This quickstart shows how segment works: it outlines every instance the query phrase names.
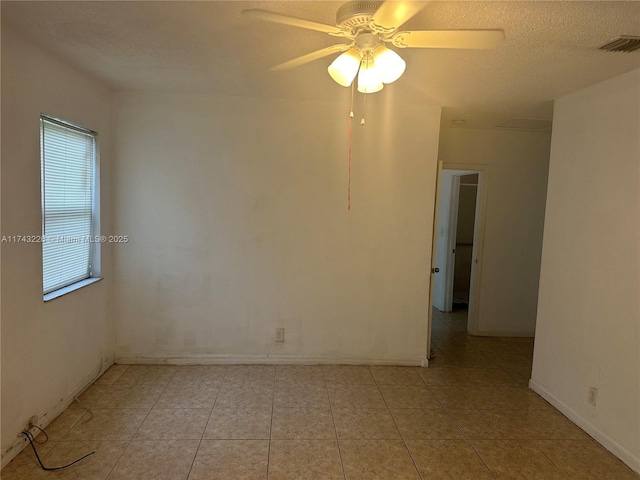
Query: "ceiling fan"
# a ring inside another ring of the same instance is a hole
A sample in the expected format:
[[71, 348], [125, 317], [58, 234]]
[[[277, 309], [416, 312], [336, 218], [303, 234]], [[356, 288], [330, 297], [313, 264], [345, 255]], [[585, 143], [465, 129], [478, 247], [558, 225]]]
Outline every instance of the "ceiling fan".
[[249, 9], [242, 12], [243, 16], [317, 31], [348, 40], [352, 43], [341, 43], [318, 50], [271, 67], [272, 72], [296, 67], [336, 53], [341, 53], [328, 68], [329, 75], [339, 84], [346, 87], [350, 86], [358, 74], [358, 91], [362, 93], [374, 93], [382, 90], [384, 84], [392, 83], [404, 73], [407, 64], [397, 53], [384, 45], [390, 44], [398, 48], [443, 48], [466, 49], [489, 49], [498, 47], [504, 39], [504, 31], [500, 29], [397, 31], [399, 27], [425, 7], [428, 2], [422, 1], [394, 0], [384, 1], [351, 1], [341, 6], [336, 12], [336, 26], [326, 24], [259, 9]]

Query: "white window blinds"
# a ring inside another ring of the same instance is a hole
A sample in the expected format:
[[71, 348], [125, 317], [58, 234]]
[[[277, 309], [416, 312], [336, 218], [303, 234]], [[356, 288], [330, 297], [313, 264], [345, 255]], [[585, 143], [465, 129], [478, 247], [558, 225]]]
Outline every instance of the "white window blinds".
[[42, 211], [43, 293], [45, 294], [90, 277], [93, 241], [94, 174], [96, 154], [95, 133], [42, 115], [41, 120], [41, 159]]

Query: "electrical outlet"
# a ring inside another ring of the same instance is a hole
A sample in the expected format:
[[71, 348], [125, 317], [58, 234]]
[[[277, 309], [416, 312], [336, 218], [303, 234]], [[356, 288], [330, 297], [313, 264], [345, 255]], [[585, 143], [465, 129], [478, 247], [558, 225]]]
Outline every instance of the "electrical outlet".
[[285, 341], [284, 334], [284, 328], [276, 328], [275, 337], [275, 341], [278, 342], [283, 342]]
[[598, 389], [594, 387], [590, 387], [589, 389], [588, 398], [588, 402], [595, 407], [597, 403]]
[[29, 420], [29, 428], [31, 428], [33, 426], [37, 426], [38, 424], [39, 419], [38, 415], [33, 415]]

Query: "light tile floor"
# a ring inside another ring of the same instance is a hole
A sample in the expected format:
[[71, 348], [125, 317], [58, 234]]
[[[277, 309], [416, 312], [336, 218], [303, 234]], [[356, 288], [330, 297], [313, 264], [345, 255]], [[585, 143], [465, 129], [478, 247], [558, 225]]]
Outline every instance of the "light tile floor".
[[454, 480], [512, 479], [517, 480], [628, 480], [640, 478], [529, 389], [533, 339], [469, 337], [465, 332], [466, 311], [449, 314], [436, 313], [433, 328], [433, 357], [429, 368], [386, 366], [140, 366], [114, 365], [48, 427], [49, 443], [37, 447], [46, 466], [63, 465], [94, 449], [97, 453], [67, 470], [46, 473], [37, 466], [31, 448], [26, 449], [1, 472], [2, 480], [49, 479], [99, 480], [259, 480], [393, 480], [397, 479]]

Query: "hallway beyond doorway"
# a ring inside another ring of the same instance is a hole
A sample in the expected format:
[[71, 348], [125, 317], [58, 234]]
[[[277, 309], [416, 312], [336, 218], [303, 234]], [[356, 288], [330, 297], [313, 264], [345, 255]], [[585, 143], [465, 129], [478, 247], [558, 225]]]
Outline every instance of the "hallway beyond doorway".
[[533, 352], [533, 338], [525, 337], [498, 337], [472, 336], [467, 333], [467, 309], [454, 307], [453, 312], [445, 313], [433, 308], [433, 317], [430, 367], [459, 367], [475, 371], [479, 369], [492, 369], [483, 373], [493, 379], [488, 385], [511, 385], [528, 386], [531, 372]]

